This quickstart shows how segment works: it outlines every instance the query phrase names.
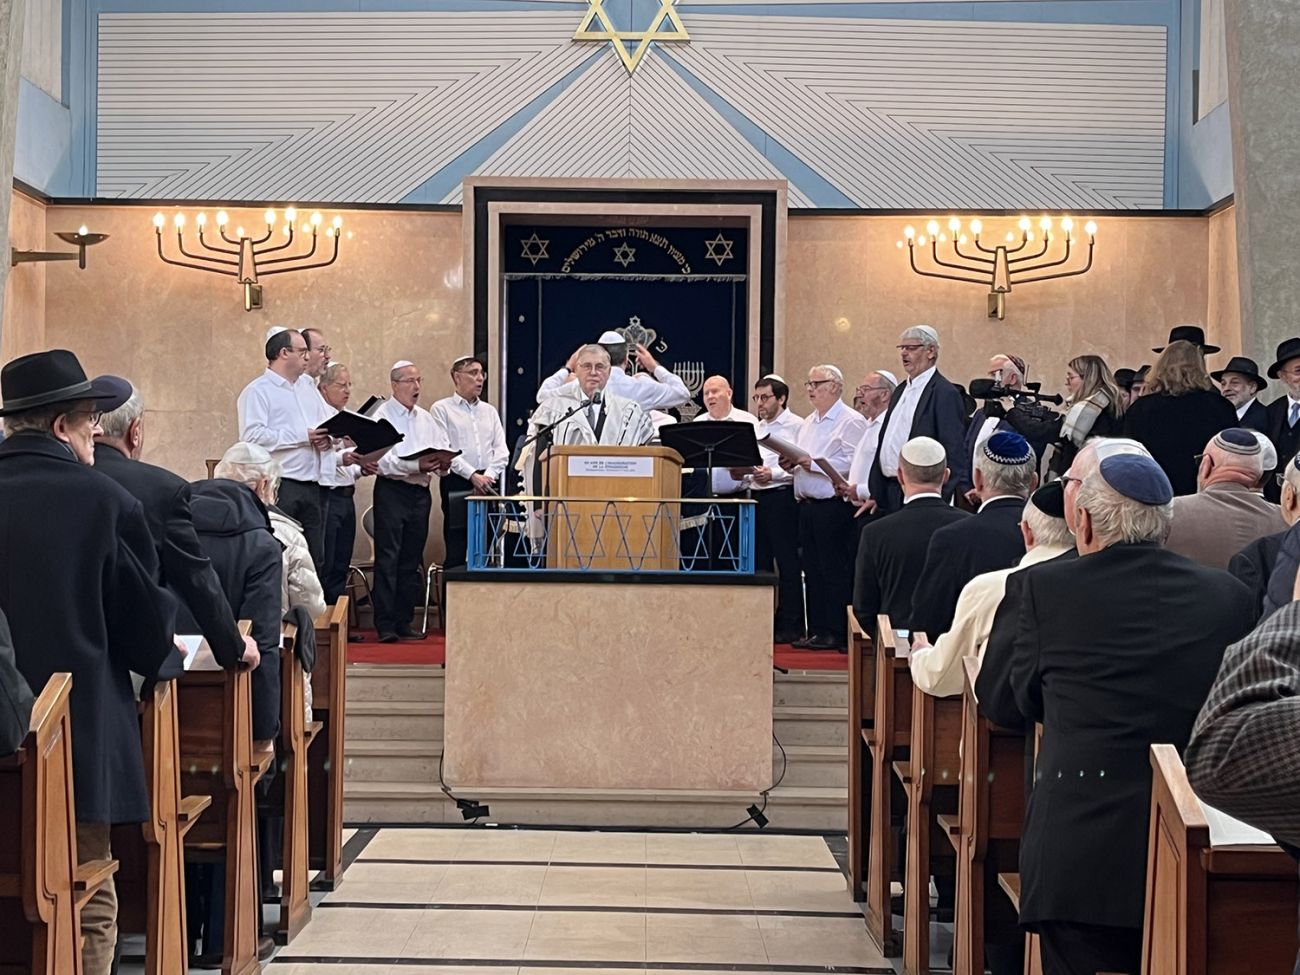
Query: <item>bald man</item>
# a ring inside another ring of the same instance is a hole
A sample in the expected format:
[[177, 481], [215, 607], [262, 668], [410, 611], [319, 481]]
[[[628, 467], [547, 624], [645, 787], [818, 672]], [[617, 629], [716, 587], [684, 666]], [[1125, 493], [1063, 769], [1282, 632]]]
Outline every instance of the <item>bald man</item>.
[[1286, 524], [1278, 505], [1264, 499], [1258, 488], [1266, 468], [1263, 448], [1253, 431], [1243, 428], [1232, 428], [1215, 435], [1207, 444], [1197, 475], [1198, 493], [1176, 498], [1173, 504], [1173, 520], [1166, 547], [1212, 568], [1227, 568], [1234, 555], [1256, 540], [1285, 530]]
[[[733, 390], [728, 380], [719, 374], [706, 378], [702, 388], [702, 398], [707, 412], [697, 415], [694, 422], [723, 421], [751, 423], [757, 432], [759, 422], [758, 417], [734, 405]], [[742, 494], [749, 486], [744, 478], [745, 472], [738, 470], [714, 469], [712, 489], [716, 495], [722, 496]]]

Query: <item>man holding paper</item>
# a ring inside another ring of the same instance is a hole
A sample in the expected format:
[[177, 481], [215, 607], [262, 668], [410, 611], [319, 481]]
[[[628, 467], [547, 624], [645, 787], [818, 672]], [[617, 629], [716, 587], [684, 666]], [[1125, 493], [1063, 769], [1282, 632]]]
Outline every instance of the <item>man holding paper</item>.
[[[321, 481], [324, 497], [324, 564], [318, 572], [326, 603], [333, 605], [345, 590], [356, 530], [355, 487], [358, 477], [377, 474], [378, 460], [362, 456], [356, 446], [351, 449], [337, 449], [321, 456]], [[326, 368], [320, 379], [319, 394], [335, 416], [344, 411], [350, 399], [352, 380], [347, 365], [333, 361]]]
[[799, 509], [800, 540], [807, 591], [808, 636], [793, 645], [805, 649], [842, 649], [846, 647], [847, 627], [845, 608], [852, 599], [852, 575], [856, 541], [851, 508], [836, 495], [837, 484], [845, 482], [855, 451], [866, 431], [866, 420], [842, 401], [843, 375], [835, 365], [825, 364], [812, 367], [804, 384], [813, 412], [801, 422], [795, 445], [799, 452], [789, 452], [771, 436], [766, 442], [782, 454], [781, 467], [794, 474], [794, 489]]
[[[413, 609], [420, 586], [419, 569], [428, 535], [431, 507], [430, 474], [449, 470], [451, 455], [446, 452], [446, 440], [430, 413], [418, 404], [422, 382], [419, 368], [408, 360], [398, 360], [389, 371], [392, 395], [376, 412], [376, 419], [386, 419], [403, 437], [402, 442], [379, 460], [373, 503], [374, 518], [375, 566], [373, 597], [375, 623], [380, 643], [419, 638], [410, 625]], [[433, 447], [435, 452], [423, 453]]]

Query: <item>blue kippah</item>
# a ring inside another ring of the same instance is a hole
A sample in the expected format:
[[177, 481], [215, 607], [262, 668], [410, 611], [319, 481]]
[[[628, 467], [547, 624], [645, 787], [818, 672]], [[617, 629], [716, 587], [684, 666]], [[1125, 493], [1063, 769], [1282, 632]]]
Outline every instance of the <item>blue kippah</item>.
[[988, 438], [982, 448], [985, 456], [997, 463], [1010, 466], [1029, 462], [1033, 457], [1033, 452], [1027, 440], [1018, 433], [1007, 431], [998, 431]]
[[1258, 453], [1262, 449], [1259, 441], [1251, 430], [1239, 427], [1224, 429], [1216, 437], [1220, 444], [1232, 452], [1251, 454]]
[[1169, 503], [1173, 497], [1173, 490], [1167, 475], [1153, 458], [1142, 454], [1122, 454], [1110, 456], [1101, 461], [1099, 469], [1104, 480], [1117, 492], [1127, 498], [1149, 506], [1157, 506]]

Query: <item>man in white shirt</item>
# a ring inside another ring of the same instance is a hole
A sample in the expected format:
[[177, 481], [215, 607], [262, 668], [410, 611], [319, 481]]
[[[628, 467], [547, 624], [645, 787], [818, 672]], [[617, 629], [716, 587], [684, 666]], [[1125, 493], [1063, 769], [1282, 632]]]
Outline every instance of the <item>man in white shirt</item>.
[[330, 363], [332, 350], [321, 330], [313, 327], [301, 328], [301, 333], [307, 346], [307, 362], [305, 372], [305, 376], [311, 380], [314, 386], [318, 385]]
[[[758, 430], [759, 419], [754, 415], [733, 405], [733, 390], [728, 380], [719, 374], [706, 379], [702, 388], [702, 397], [707, 411], [695, 417], [694, 422], [723, 421], [751, 423]], [[716, 496], [730, 496], [743, 494], [748, 486], [743, 473], [738, 479], [731, 470], [716, 467], [712, 473], [712, 491]]]
[[1009, 575], [1034, 565], [1057, 557], [1074, 548], [1074, 539], [1065, 521], [1063, 488], [1059, 480], [1035, 490], [1024, 507], [1020, 524], [1026, 552], [1015, 567], [988, 572], [975, 577], [961, 590], [950, 629], [939, 637], [933, 645], [918, 642], [911, 648], [910, 665], [914, 685], [932, 696], [950, 696], [960, 694], [964, 685], [962, 658], [973, 657], [982, 661], [997, 610], [1004, 596]]
[[[636, 402], [644, 411], [657, 410], [665, 411], [682, 405], [690, 400], [691, 395], [684, 382], [672, 372], [658, 363], [648, 348], [640, 343], [635, 348], [638, 375], [629, 375], [626, 368], [629, 349], [625, 337], [612, 330], [602, 334], [596, 343], [605, 349], [610, 358], [611, 370], [606, 386], [607, 391]], [[577, 357], [583, 346], [574, 352], [565, 366], [544, 381], [538, 391], [537, 400], [539, 405], [577, 382], [576, 365]]]
[[318, 572], [324, 567], [324, 511], [320, 482], [321, 454], [334, 448], [330, 436], [320, 428], [333, 412], [310, 384], [299, 385], [306, 369], [307, 345], [300, 332], [289, 329], [272, 329], [265, 344], [266, 371], [243, 389], [237, 403], [240, 440], [263, 447], [279, 462], [282, 472], [277, 507], [300, 524]]
[[451, 448], [460, 450], [461, 454], [452, 460], [450, 470], [440, 478], [439, 485], [443, 511], [443, 534], [446, 551], [444, 567], [451, 568], [466, 565], [468, 506], [466, 499], [470, 494], [482, 495], [496, 493], [509, 459], [503, 425], [497, 411], [480, 396], [487, 376], [483, 360], [467, 354], [453, 361], [450, 372], [455, 392], [434, 404], [430, 412], [442, 435]]
[[[320, 577], [326, 603], [333, 605], [345, 590], [354, 545], [356, 528], [355, 486], [358, 477], [376, 474], [377, 462], [359, 463], [359, 458], [349, 449], [337, 449], [321, 454], [321, 485], [324, 495], [324, 533], [325, 565]], [[347, 366], [333, 361], [325, 369], [319, 382], [319, 394], [330, 409], [332, 415], [345, 409], [350, 399], [352, 380]]]
[[782, 458], [781, 466], [794, 475], [794, 492], [799, 505], [800, 540], [807, 593], [808, 636], [793, 645], [805, 649], [845, 649], [847, 642], [846, 608], [852, 598], [856, 535], [851, 508], [837, 496], [834, 483], [814, 461], [824, 459], [842, 478], [848, 475], [854, 453], [866, 430], [866, 420], [842, 400], [844, 385], [842, 372], [832, 364], [813, 366], [804, 385], [813, 410], [801, 423], [795, 444], [808, 454], [799, 463]]
[[779, 454], [762, 444], [761, 439], [769, 434], [794, 443], [803, 419], [788, 409], [789, 387], [779, 375], [766, 375], [755, 384], [752, 401], [759, 420], [757, 432], [762, 465], [749, 471], [732, 470], [732, 476], [743, 476], [757, 505], [755, 533], [756, 569], [770, 572], [775, 564], [779, 585], [774, 627], [775, 643], [790, 644], [805, 638], [804, 599], [798, 532], [799, 513], [792, 489], [794, 475], [781, 468]]
[[[858, 514], [867, 513], [867, 506], [860, 504], [870, 498], [869, 475], [878, 449], [879, 437], [890, 401], [897, 384], [894, 374], [886, 370], [878, 370], [867, 373], [856, 392], [866, 424], [866, 430], [854, 454], [846, 484], [837, 485], [837, 495], [858, 506]], [[865, 524], [865, 520], [860, 520], [859, 525]]]
[[404, 438], [380, 459], [373, 500], [375, 557], [373, 597], [375, 622], [380, 643], [419, 638], [410, 625], [413, 609], [421, 588], [419, 569], [428, 535], [431, 507], [430, 478], [433, 473], [444, 471], [448, 466], [432, 455], [413, 460], [401, 459], [428, 448], [448, 448], [447, 442], [429, 412], [418, 405], [423, 380], [419, 368], [407, 360], [399, 360], [390, 369], [391, 398], [383, 403], [375, 413], [375, 419], [387, 419]]

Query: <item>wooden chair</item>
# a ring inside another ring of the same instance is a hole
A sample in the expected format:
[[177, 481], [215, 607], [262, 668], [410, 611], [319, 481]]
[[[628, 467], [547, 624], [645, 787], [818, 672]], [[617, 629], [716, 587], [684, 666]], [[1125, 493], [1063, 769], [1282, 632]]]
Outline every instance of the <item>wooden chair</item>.
[[[211, 809], [185, 835], [186, 860], [201, 861], [224, 860], [225, 892], [222, 975], [255, 975], [260, 971], [258, 944], [261, 903], [258, 881], [256, 823], [253, 787], [273, 762], [273, 753], [254, 754], [252, 739], [252, 707], [250, 671], [245, 670], [190, 670], [177, 681], [182, 787], [186, 793], [211, 797]], [[241, 620], [240, 629], [246, 636], [251, 626]]]
[[868, 816], [870, 808], [871, 782], [868, 747], [874, 723], [875, 645], [862, 629], [850, 604], [847, 608], [849, 644], [848, 761], [848, 840], [849, 886], [855, 901], [865, 900], [869, 841]]
[[346, 591], [351, 609], [351, 617], [359, 626], [359, 615], [356, 610], [357, 597], [358, 591], [363, 592], [373, 608], [372, 587], [367, 573], [373, 575], [376, 556], [374, 537], [374, 509], [372, 504], [361, 516], [360, 522], [370, 546], [370, 554], [368, 559], [350, 562], [347, 576]]
[[[1159, 744], [1151, 746], [1153, 781], [1145, 906], [1142, 972], [1146, 975], [1223, 975], [1291, 971], [1297, 952], [1297, 875], [1295, 861], [1264, 836], [1205, 808], [1190, 789], [1182, 763], [1173, 745]], [[1211, 816], [1240, 835], [1212, 836]]]
[[9, 975], [82, 975], [80, 920], [81, 908], [118, 868], [116, 859], [89, 861], [78, 866], [77, 855], [69, 702], [73, 676], [62, 672], [51, 677], [35, 700], [26, 737], [17, 752], [0, 758], [0, 835], [6, 839], [0, 845], [0, 971]]
[[984, 967], [986, 897], [996, 884], [997, 873], [1017, 870], [1019, 843], [1024, 817], [1024, 734], [995, 725], [979, 714], [973, 689], [978, 672], [978, 662], [966, 657], [963, 699], [961, 777], [957, 833], [948, 832], [957, 853], [953, 975], [982, 975]]
[[869, 838], [865, 916], [869, 935], [883, 953], [896, 956], [902, 946], [892, 928], [891, 883], [897, 876], [894, 848], [897, 840], [895, 822], [900, 819], [905, 800], [903, 786], [909, 777], [908, 760], [911, 730], [912, 688], [906, 647], [898, 645], [888, 617], [882, 614], [877, 621], [875, 665], [873, 733], [867, 747], [870, 755]]
[[912, 686], [910, 743], [907, 774], [903, 780], [907, 798], [906, 862], [904, 880], [903, 972], [909, 975], [928, 975], [930, 968], [930, 879], [933, 874], [952, 876], [955, 854], [950, 838], [957, 828], [958, 784], [961, 778], [960, 755], [962, 719], [962, 697], [939, 698]]
[[156, 683], [139, 706], [142, 743], [151, 814], [147, 823], [113, 827], [112, 850], [121, 865], [116, 878], [119, 932], [145, 934], [145, 972], [149, 975], [183, 975], [187, 969], [188, 944], [184, 866], [184, 837], [211, 803], [210, 795], [182, 796], [180, 785], [180, 754], [176, 688], [171, 681]]
[[308, 844], [310, 869], [319, 871], [312, 883], [313, 889], [334, 890], [342, 876], [343, 782], [346, 765], [344, 750], [349, 598], [342, 595], [316, 622], [317, 658], [311, 677], [313, 692], [313, 723], [321, 726], [310, 735], [308, 746]]
[[287, 944], [310, 921], [308, 830], [310, 817], [308, 799], [308, 752], [311, 741], [323, 726], [315, 720], [308, 724], [305, 717], [305, 673], [296, 651], [297, 629], [290, 623], [282, 627], [281, 669], [280, 680], [281, 694], [280, 773], [272, 784], [269, 806], [272, 813], [282, 816], [281, 866], [282, 870], [280, 910], [274, 937], [281, 944]]

